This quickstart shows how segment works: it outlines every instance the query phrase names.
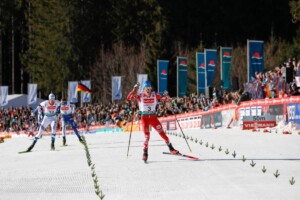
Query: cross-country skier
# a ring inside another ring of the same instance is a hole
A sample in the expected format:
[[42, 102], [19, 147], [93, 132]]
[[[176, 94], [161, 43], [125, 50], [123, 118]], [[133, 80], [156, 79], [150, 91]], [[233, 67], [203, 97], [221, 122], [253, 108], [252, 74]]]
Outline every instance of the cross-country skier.
[[146, 162], [148, 158], [148, 145], [150, 137], [150, 133], [149, 128], [150, 125], [156, 130], [166, 143], [168, 145], [169, 149], [172, 154], [179, 154], [178, 150], [174, 149], [163, 129], [161, 124], [157, 118], [156, 113], [156, 109], [157, 101], [160, 100], [164, 101], [168, 99], [163, 97], [159, 94], [154, 92], [152, 92], [152, 87], [150, 82], [149, 81], [145, 81], [142, 86], [142, 93], [138, 94], [137, 95], [138, 89], [138, 84], [135, 85], [132, 91], [128, 94], [127, 99], [128, 100], [137, 100], [139, 105], [139, 109], [141, 116], [141, 122], [143, 133], [144, 131], [145, 139], [143, 151], [143, 160]]
[[[32, 111], [31, 115], [34, 116], [35, 116], [36, 113], [38, 113], [37, 120], [37, 128], [36, 128], [38, 131], [38, 127], [41, 125], [44, 115], [43, 109], [40, 105], [38, 106]], [[42, 135], [39, 137], [42, 138]]]
[[39, 106], [41, 107], [44, 113], [44, 117], [41, 123], [37, 134], [32, 144], [28, 147], [27, 152], [31, 151], [35, 145], [38, 139], [41, 137], [42, 133], [47, 127], [50, 123], [51, 129], [51, 150], [55, 150], [55, 144], [54, 146], [56, 133], [57, 119], [57, 110], [60, 103], [58, 100], [55, 100], [55, 95], [52, 93], [50, 93], [49, 96], [49, 100], [48, 100], [41, 102]]
[[75, 105], [70, 103], [71, 102], [67, 101], [63, 98], [61, 100], [61, 104], [59, 107], [60, 114], [62, 117], [61, 121], [62, 123], [62, 129], [63, 141], [63, 145], [66, 146], [66, 125], [69, 123], [71, 126], [74, 132], [78, 138], [81, 143], [84, 142], [79, 134], [74, 121], [73, 116], [73, 115], [75, 111]]

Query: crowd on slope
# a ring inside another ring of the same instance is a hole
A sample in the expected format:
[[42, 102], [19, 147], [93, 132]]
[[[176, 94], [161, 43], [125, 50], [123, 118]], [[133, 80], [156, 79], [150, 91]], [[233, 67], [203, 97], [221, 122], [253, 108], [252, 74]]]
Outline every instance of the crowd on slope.
[[[296, 77], [300, 75], [300, 60], [290, 59], [288, 61], [275, 67], [275, 69], [261, 73], [256, 73], [256, 77], [252, 77], [251, 81], [243, 85], [243, 89], [237, 91], [221, 90], [213, 89], [212, 97], [210, 98], [201, 93], [199, 96], [193, 93], [187, 96], [181, 97], [173, 97], [170, 102], [159, 102], [157, 106], [157, 117], [165, 117], [169, 115], [201, 111], [206, 111], [212, 108], [231, 103], [239, 104], [240, 102], [254, 99], [273, 98], [277, 98], [300, 95], [300, 87], [297, 86]], [[136, 120], [139, 118], [137, 102], [126, 102], [122, 103], [112, 103], [107, 105], [101, 104], [89, 104], [77, 108], [74, 117], [78, 128], [84, 127], [85, 128], [92, 125], [108, 125], [113, 124], [121, 127], [133, 119]], [[32, 108], [28, 107], [22, 107], [14, 108], [12, 107], [8, 109], [1, 108], [0, 113], [0, 132], [7, 132], [12, 131], [16, 132], [28, 130], [31, 126], [38, 127], [36, 116], [31, 116]], [[163, 95], [167, 96], [169, 92], [165, 91]], [[58, 130], [60, 127], [60, 123], [58, 123]]]

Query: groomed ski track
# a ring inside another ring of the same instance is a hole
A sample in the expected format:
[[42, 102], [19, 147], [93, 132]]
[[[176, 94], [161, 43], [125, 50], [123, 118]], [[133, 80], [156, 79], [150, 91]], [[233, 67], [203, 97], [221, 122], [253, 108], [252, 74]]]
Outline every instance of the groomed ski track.
[[[237, 128], [231, 129], [210, 129], [184, 130], [185, 135], [189, 137], [188, 141], [192, 151], [190, 153], [184, 138], [168, 134], [173, 146], [181, 152], [188, 155], [199, 157], [201, 161], [193, 161], [189, 159], [177, 156], [165, 155], [161, 153], [168, 150], [166, 145], [156, 132], [151, 132], [148, 165], [142, 161], [142, 151], [144, 138], [141, 132], [132, 133], [129, 157], [126, 157], [129, 133], [112, 133], [86, 134], [85, 136], [99, 182], [100, 188], [105, 196], [104, 200], [222, 200], [293, 200], [300, 199], [300, 135], [285, 135], [281, 134], [244, 131]], [[7, 200], [84, 200], [95, 200], [100, 198], [95, 194], [94, 183], [91, 174], [91, 169], [88, 165], [85, 150], [74, 135], [68, 135], [67, 139], [68, 147], [61, 147], [62, 139], [57, 137], [56, 144], [56, 151], [50, 151], [50, 136], [45, 136], [39, 140], [31, 153], [19, 154], [17, 152], [27, 148], [33, 142], [30, 138], [22, 136], [15, 136], [0, 145], [0, 200]], [[291, 185], [290, 180], [294, 177], [295, 183]], [[278, 179], [274, 176], [278, 169]], [[261, 171], [265, 165], [266, 173]], [[228, 155], [224, 152], [228, 150]]]

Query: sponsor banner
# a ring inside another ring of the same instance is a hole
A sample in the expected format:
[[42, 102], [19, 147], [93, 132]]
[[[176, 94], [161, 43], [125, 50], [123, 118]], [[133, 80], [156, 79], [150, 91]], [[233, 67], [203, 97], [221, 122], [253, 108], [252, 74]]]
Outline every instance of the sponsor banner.
[[222, 127], [223, 122], [222, 121], [222, 113], [220, 112], [216, 112], [214, 113], [205, 115], [205, 113], [202, 117], [200, 129], [209, 128]]
[[77, 91], [78, 83], [77, 81], [69, 81], [68, 84], [68, 101], [72, 103], [77, 103], [78, 101], [78, 95]]
[[8, 93], [8, 86], [1, 86], [0, 89], [0, 98], [1, 96], [0, 101], [1, 101], [0, 104], [2, 106], [4, 106], [8, 104], [8, 99], [7, 101]]
[[243, 119], [243, 129], [250, 129], [265, 128], [270, 127], [268, 128], [275, 127], [276, 125], [276, 116], [274, 115], [265, 115], [261, 116], [244, 116]]
[[198, 52], [196, 52], [196, 59], [197, 81], [197, 95], [201, 94], [201, 93], [205, 94], [205, 87], [206, 81], [205, 83], [206, 77], [206, 71], [204, 59], [204, 53]]
[[138, 93], [141, 93], [142, 91], [142, 87], [140, 86], [142, 86], [144, 82], [148, 80], [148, 74], [137, 74], [137, 82], [141, 84], [140, 85]]
[[297, 124], [297, 129], [299, 129], [300, 127], [300, 103], [293, 103], [291, 104], [287, 104], [287, 122], [292, 122]]
[[164, 131], [168, 130], [168, 122], [161, 122], [162, 127]]
[[187, 71], [188, 67], [187, 62], [188, 61], [186, 57], [177, 57], [177, 96], [180, 97], [185, 96], [187, 91]]
[[198, 117], [191, 117], [180, 119], [178, 119], [178, 121], [180, 125], [180, 126], [182, 129], [195, 128], [200, 128], [201, 120], [201, 116], [196, 116]]
[[233, 117], [234, 121], [231, 124], [231, 126], [235, 126], [237, 125], [236, 123], [237, 121], [234, 115], [235, 115], [235, 109], [229, 109], [227, 110], [225, 112], [225, 110], [221, 112], [222, 118], [222, 124], [223, 126], [227, 126], [230, 122]]
[[138, 124], [133, 124], [129, 123], [125, 126], [123, 126], [123, 130], [124, 132], [128, 132], [132, 131], [133, 132], [137, 132], [141, 131], [140, 125]]
[[176, 130], [177, 128], [177, 122], [175, 121], [168, 121], [168, 130]]
[[27, 97], [28, 105], [30, 105], [34, 103], [36, 103], [37, 99], [37, 84], [28, 84], [28, 93]]
[[213, 121], [214, 127], [222, 127], [222, 116], [221, 112], [216, 112], [218, 113], [215, 113], [211, 116], [213, 116]]
[[229, 89], [230, 87], [230, 75], [232, 64], [232, 48], [230, 47], [222, 47], [220, 48], [221, 70], [221, 79], [223, 83], [223, 89]]
[[271, 105], [267, 106], [266, 105], [267, 109], [266, 108], [264, 114], [271, 115], [283, 115], [283, 104], [278, 104], [280, 105]]
[[264, 41], [261, 41], [247, 40], [247, 62], [248, 81], [249, 83], [252, 77], [255, 79], [256, 78], [255, 73], [256, 72], [263, 72], [264, 68]]
[[[83, 92], [82, 90], [81, 95], [81, 102], [84, 103], [90, 103], [91, 101], [91, 93], [87, 92]], [[87, 88], [91, 89], [91, 80], [81, 80], [81, 83], [87, 87]]]
[[113, 76], [112, 79], [112, 101], [117, 100], [123, 99], [122, 98], [122, 89], [121, 80], [121, 76]]
[[158, 93], [161, 95], [163, 95], [164, 91], [167, 90], [168, 86], [168, 71], [169, 61], [165, 60], [157, 60], [157, 74], [158, 80], [157, 78], [158, 84]]
[[217, 50], [213, 49], [204, 49], [205, 58], [206, 76], [206, 87], [212, 86], [212, 83], [214, 76], [217, 65]]

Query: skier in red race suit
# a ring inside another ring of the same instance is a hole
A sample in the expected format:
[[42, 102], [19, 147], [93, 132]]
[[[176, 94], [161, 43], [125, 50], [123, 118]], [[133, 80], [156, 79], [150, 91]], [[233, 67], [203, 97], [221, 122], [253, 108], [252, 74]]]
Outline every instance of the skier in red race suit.
[[166, 143], [168, 145], [169, 149], [172, 154], [179, 154], [178, 150], [174, 149], [163, 129], [161, 124], [157, 118], [156, 113], [156, 109], [157, 101], [159, 100], [163, 101], [167, 101], [171, 98], [163, 97], [159, 94], [152, 92], [152, 87], [150, 82], [146, 81], [145, 81], [142, 86], [143, 92], [138, 94], [138, 90], [139, 84], [136, 84], [131, 92], [127, 95], [127, 100], [137, 100], [139, 105], [139, 109], [141, 116], [141, 124], [145, 137], [143, 159], [145, 161], [147, 161], [148, 157], [148, 145], [150, 137], [150, 133], [149, 128], [150, 125], [156, 130]]

